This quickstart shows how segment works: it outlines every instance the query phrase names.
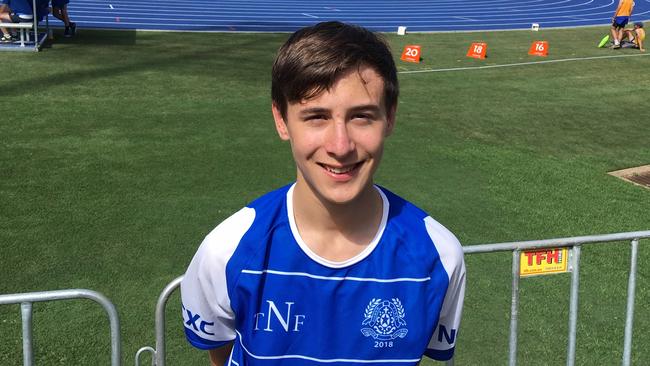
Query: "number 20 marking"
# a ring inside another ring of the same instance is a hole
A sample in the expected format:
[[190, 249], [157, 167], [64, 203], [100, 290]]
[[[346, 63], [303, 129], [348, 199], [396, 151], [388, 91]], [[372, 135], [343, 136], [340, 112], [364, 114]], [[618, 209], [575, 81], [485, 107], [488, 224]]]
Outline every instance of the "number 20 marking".
[[415, 48], [413, 48], [407, 47], [405, 52], [406, 56], [415, 57], [419, 54], [419, 50]]

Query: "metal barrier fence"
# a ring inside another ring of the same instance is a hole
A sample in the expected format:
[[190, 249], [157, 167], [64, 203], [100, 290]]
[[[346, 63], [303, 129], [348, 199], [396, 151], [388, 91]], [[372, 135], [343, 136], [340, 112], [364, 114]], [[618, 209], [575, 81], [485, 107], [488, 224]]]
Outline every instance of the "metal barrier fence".
[[111, 334], [111, 366], [120, 366], [121, 362], [121, 350], [120, 327], [118, 314], [116, 309], [112, 302], [102, 294], [91, 290], [81, 289], [70, 289], [66, 290], [49, 291], [25, 293], [0, 295], [0, 305], [17, 304], [21, 304], [22, 327], [23, 343], [23, 366], [33, 366], [32, 309], [33, 302], [38, 302], [84, 298], [92, 300], [100, 304], [105, 310], [109, 318]]
[[[464, 254], [488, 253], [508, 251], [512, 252], [512, 293], [509, 346], [509, 365], [516, 366], [517, 349], [520, 265], [522, 251], [555, 248], [571, 248], [572, 252], [570, 259], [571, 283], [569, 321], [569, 332], [567, 352], [567, 366], [575, 366], [576, 333], [578, 314], [578, 300], [580, 256], [582, 246], [600, 243], [630, 241], [631, 247], [631, 255], [628, 284], [624, 343], [622, 365], [629, 366], [631, 362], [632, 339], [638, 251], [639, 240], [650, 238], [650, 231], [633, 232], [518, 242], [463, 246]], [[114, 306], [106, 297], [94, 291], [80, 289], [4, 295], [0, 295], [0, 305], [20, 303], [23, 323], [23, 357], [25, 366], [31, 366], [33, 362], [32, 341], [32, 302], [36, 302], [77, 298], [85, 298], [93, 300], [101, 304], [109, 316], [111, 331], [111, 366], [120, 366], [120, 341], [118, 316]], [[164, 288], [157, 301], [155, 312], [155, 347], [145, 346], [139, 349], [135, 356], [135, 365], [140, 366], [140, 357], [144, 352], [152, 353], [152, 365], [165, 366], [165, 308], [171, 294], [179, 287], [182, 276], [175, 279]], [[446, 364], [453, 365], [453, 359]]]
[[650, 238], [650, 231], [633, 232], [541, 240], [467, 246], [463, 248], [465, 254], [486, 253], [508, 251], [512, 251], [512, 293], [509, 346], [509, 366], [516, 366], [517, 346], [517, 337], [519, 294], [520, 266], [521, 251], [549, 248], [571, 247], [573, 251], [571, 262], [572, 268], [569, 313], [569, 329], [567, 353], [567, 366], [575, 366], [576, 334], [578, 313], [579, 287], [579, 271], [581, 246], [591, 244], [611, 242], [630, 241], [631, 245], [631, 255], [627, 294], [626, 320], [625, 324], [624, 349], [622, 360], [622, 366], [629, 366], [631, 362], [632, 337], [637, 264], [639, 239]]
[[[571, 279], [569, 329], [569, 335], [567, 353], [567, 366], [575, 366], [575, 349], [578, 312], [579, 271], [581, 246], [601, 243], [631, 241], [631, 258], [628, 285], [624, 346], [622, 365], [629, 366], [631, 361], [632, 337], [638, 249], [639, 240], [650, 238], [650, 231], [632, 232], [587, 236], [516, 242], [463, 246], [464, 254], [473, 254], [512, 251], [512, 294], [509, 343], [509, 366], [515, 366], [517, 353], [517, 336], [519, 297], [520, 261], [522, 251], [550, 248], [556, 248], [571, 247], [573, 251], [571, 258]], [[165, 322], [164, 309], [170, 295], [180, 284], [182, 276], [175, 279], [165, 287], [158, 300], [156, 307], [155, 329], [156, 337], [156, 347], [145, 346], [140, 349], [136, 355], [135, 365], [140, 366], [139, 359], [140, 354], [146, 351], [153, 353], [152, 364], [156, 366], [165, 366]], [[447, 362], [447, 366], [453, 365], [453, 360]]]
[[148, 346], [143, 347], [138, 350], [135, 357], [135, 365], [140, 366], [139, 357], [144, 352], [152, 352], [152, 365], [161, 366], [165, 365], [165, 307], [170, 295], [179, 287], [183, 276], [179, 276], [172, 281], [164, 288], [159, 297], [156, 305], [155, 314], [155, 333], [156, 339], [155, 348]]

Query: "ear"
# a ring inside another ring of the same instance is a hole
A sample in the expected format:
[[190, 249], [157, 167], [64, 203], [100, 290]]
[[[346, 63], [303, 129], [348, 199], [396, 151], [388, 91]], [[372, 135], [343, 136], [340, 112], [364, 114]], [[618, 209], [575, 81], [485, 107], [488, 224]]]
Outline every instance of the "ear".
[[395, 103], [395, 105], [388, 111], [387, 116], [387, 126], [384, 134], [386, 137], [391, 135], [393, 131], [396, 119], [396, 115], [397, 103]]
[[278, 134], [281, 139], [286, 141], [290, 139], [290, 138], [286, 122], [280, 111], [279, 107], [274, 103], [272, 103], [272, 111], [275, 124], [276, 130]]

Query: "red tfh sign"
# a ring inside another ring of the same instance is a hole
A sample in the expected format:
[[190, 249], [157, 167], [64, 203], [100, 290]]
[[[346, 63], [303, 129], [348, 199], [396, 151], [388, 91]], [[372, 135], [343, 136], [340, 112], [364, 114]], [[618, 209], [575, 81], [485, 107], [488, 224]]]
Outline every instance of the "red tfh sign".
[[529, 55], [541, 56], [546, 57], [548, 54], [548, 42], [546, 41], [535, 41], [531, 46], [528, 52]]
[[486, 43], [472, 43], [468, 50], [467, 55], [467, 57], [475, 58], [480, 59], [486, 59], [487, 45]]
[[401, 56], [402, 61], [418, 63], [420, 62], [421, 49], [421, 45], [406, 45]]
[[561, 249], [551, 250], [544, 250], [532, 252], [526, 252], [522, 253], [527, 257], [528, 264], [529, 266], [533, 265], [534, 259], [536, 265], [540, 265], [545, 260], [548, 264], [557, 263], [561, 263], [562, 258], [561, 257]]

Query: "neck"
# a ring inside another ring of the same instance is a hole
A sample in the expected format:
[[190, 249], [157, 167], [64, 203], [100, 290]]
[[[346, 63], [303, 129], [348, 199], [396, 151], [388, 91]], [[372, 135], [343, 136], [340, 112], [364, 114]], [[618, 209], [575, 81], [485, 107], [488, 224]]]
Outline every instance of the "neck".
[[379, 193], [374, 186], [370, 185], [365, 189], [353, 200], [342, 204], [330, 202], [318, 194], [303, 180], [299, 180], [294, 188], [293, 197], [293, 212], [296, 223], [301, 236], [309, 248], [320, 256], [330, 260], [339, 261], [348, 259], [363, 251], [374, 238], [379, 228], [383, 212], [383, 202]]

